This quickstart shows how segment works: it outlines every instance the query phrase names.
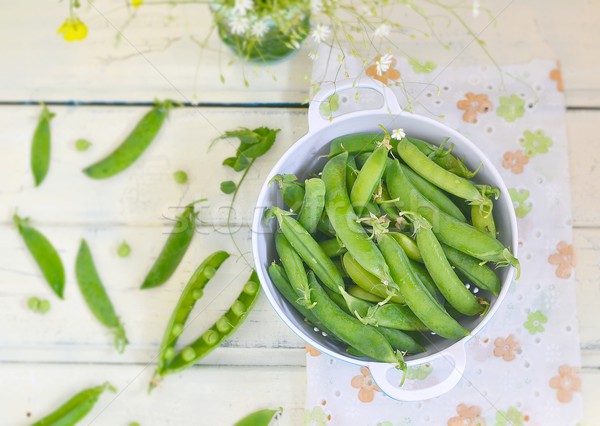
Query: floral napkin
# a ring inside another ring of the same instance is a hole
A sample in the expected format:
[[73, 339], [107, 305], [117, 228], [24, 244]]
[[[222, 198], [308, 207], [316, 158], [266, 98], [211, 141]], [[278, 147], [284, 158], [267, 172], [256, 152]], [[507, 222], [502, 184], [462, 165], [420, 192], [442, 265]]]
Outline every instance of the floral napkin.
[[[437, 398], [420, 402], [398, 402], [388, 397], [379, 390], [367, 369], [330, 358], [311, 347], [307, 347], [307, 397], [305, 419], [306, 425], [375, 425], [379, 426], [424, 425], [518, 426], [577, 425], [582, 418], [579, 339], [576, 309], [569, 178], [565, 121], [565, 107], [560, 69], [555, 61], [535, 60], [527, 64], [502, 67], [502, 73], [492, 66], [456, 66], [438, 70], [434, 63], [407, 61], [387, 54], [373, 59], [365, 73], [392, 87], [402, 105], [407, 105], [407, 95], [413, 99], [414, 112], [431, 117], [457, 130], [476, 143], [498, 168], [509, 188], [518, 219], [519, 235], [519, 256], [522, 267], [522, 277], [511, 286], [508, 296], [489, 324], [467, 344], [467, 367], [463, 378], [453, 390]], [[313, 81], [334, 81], [336, 75], [354, 77], [363, 73], [363, 64], [351, 58], [340, 65], [336, 55], [320, 55], [326, 59], [314, 61]], [[408, 369], [408, 380], [430, 386], [442, 380], [447, 371], [437, 361]], [[341, 107], [331, 103], [333, 111]]]

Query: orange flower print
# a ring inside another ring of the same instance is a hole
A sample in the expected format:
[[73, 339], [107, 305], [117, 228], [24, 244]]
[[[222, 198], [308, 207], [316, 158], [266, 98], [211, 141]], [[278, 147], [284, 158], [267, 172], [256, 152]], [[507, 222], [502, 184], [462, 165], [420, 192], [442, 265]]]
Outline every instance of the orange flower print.
[[313, 347], [307, 344], [305, 345], [306, 349], [306, 352], [312, 356], [312, 357], [316, 357], [322, 355], [320, 351], [319, 351]]
[[572, 269], [575, 265], [574, 249], [572, 244], [568, 244], [568, 243], [564, 241], [560, 241], [556, 246], [557, 252], [553, 254], [548, 257], [548, 262], [553, 265], [557, 265], [555, 273], [557, 277], [565, 279], [570, 277]]
[[515, 340], [512, 334], [505, 338], [497, 338], [494, 342], [495, 348], [493, 352], [494, 356], [503, 358], [504, 361], [511, 361], [515, 359], [516, 353], [520, 351], [520, 344]]
[[458, 416], [453, 417], [449, 419], [447, 425], [450, 426], [486, 426], [485, 420], [480, 416], [481, 412], [480, 407], [476, 406], [468, 406], [464, 404], [459, 404], [456, 409]]
[[463, 115], [463, 120], [468, 123], [476, 123], [477, 119], [478, 113], [485, 113], [492, 109], [493, 105], [489, 100], [487, 95], [483, 94], [475, 94], [471, 92], [465, 94], [466, 99], [461, 100], [457, 102], [457, 109], [465, 111]]
[[396, 58], [395, 58], [389, 54], [385, 54], [383, 55], [379, 55], [374, 59], [375, 63], [366, 70], [366, 74], [371, 77], [387, 85], [390, 80], [398, 80], [401, 75], [399, 71], [395, 69], [397, 62]]
[[502, 164], [504, 168], [509, 169], [515, 174], [521, 174], [524, 170], [524, 166], [529, 163], [529, 158], [525, 155], [522, 150], [518, 150], [514, 152], [506, 152], [503, 157], [503, 162]]
[[574, 368], [564, 364], [559, 367], [559, 375], [551, 378], [549, 382], [550, 387], [557, 390], [557, 398], [559, 402], [564, 403], [570, 402], [573, 397], [573, 392], [579, 392], [581, 389], [581, 380]]
[[557, 86], [557, 90], [560, 92], [564, 92], [564, 86], [563, 82], [561, 69], [560, 64], [560, 62], [557, 62], [557, 68], [551, 70], [549, 74], [549, 78], [554, 81], [556, 81]]
[[360, 389], [358, 393], [358, 398], [361, 402], [368, 403], [373, 401], [375, 396], [375, 392], [381, 392], [377, 385], [375, 383], [371, 376], [370, 372], [367, 367], [360, 367], [361, 374], [353, 377], [351, 381], [352, 388]]

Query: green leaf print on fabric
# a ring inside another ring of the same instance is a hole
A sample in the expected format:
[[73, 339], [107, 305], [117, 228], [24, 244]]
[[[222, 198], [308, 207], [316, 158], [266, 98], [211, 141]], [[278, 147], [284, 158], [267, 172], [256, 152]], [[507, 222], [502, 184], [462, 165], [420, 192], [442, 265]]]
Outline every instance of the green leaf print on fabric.
[[335, 94], [331, 95], [328, 99], [322, 102], [319, 109], [320, 113], [323, 117], [327, 117], [331, 116], [331, 114], [339, 109], [339, 96], [336, 92]]
[[527, 321], [524, 323], [524, 327], [532, 334], [544, 331], [544, 324], [548, 323], [548, 318], [540, 310], [536, 310], [538, 311], [530, 312], [528, 315]]
[[411, 57], [408, 61], [412, 68], [414, 72], [418, 74], [429, 73], [433, 72], [436, 68], [437, 66], [434, 62], [430, 61], [429, 60], [422, 63], [417, 60]]
[[407, 373], [407, 378], [410, 380], [424, 380], [430, 375], [433, 370], [431, 364], [423, 364], [416, 367], [412, 367], [408, 368]]
[[532, 203], [527, 201], [531, 193], [528, 190], [524, 189], [509, 188], [509, 194], [510, 194], [517, 217], [523, 218], [529, 213], [530, 213], [533, 207]]
[[321, 406], [316, 406], [310, 411], [305, 409], [304, 420], [304, 426], [326, 426], [328, 420], [327, 415]]
[[514, 407], [509, 407], [508, 411], [497, 411], [496, 415], [496, 419], [495, 426], [524, 426], [524, 416], [519, 410]]
[[524, 132], [523, 136], [520, 140], [520, 145], [524, 148], [526, 157], [533, 158], [535, 155], [547, 153], [549, 149], [553, 144], [552, 139], [545, 134], [543, 130], [538, 130], [534, 132], [528, 130]]
[[499, 98], [500, 105], [496, 111], [497, 115], [501, 117], [508, 122], [513, 122], [524, 115], [525, 111], [525, 101], [515, 94], [513, 94], [509, 97], [505, 97], [503, 96]]

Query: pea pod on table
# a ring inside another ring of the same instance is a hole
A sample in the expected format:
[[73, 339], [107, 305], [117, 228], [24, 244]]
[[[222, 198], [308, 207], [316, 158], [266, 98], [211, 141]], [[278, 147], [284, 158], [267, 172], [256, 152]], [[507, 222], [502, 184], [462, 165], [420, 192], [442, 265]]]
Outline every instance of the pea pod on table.
[[50, 414], [34, 423], [32, 426], [73, 426], [85, 417], [91, 411], [101, 395], [107, 390], [116, 393], [116, 389], [108, 383], [83, 390], [75, 395], [56, 410]]
[[49, 169], [51, 153], [51, 136], [50, 121], [56, 115], [50, 111], [44, 104], [32, 139], [30, 163], [32, 172], [34, 177], [35, 187], [39, 186], [45, 178]]
[[75, 268], [77, 281], [82, 295], [88, 306], [98, 321], [105, 326], [110, 329], [114, 336], [114, 343], [117, 350], [121, 353], [124, 351], [125, 347], [128, 342], [124, 328], [117, 315], [99, 276], [93, 260], [92, 255], [86, 240], [82, 240], [77, 256]]
[[260, 294], [260, 286], [257, 274], [253, 271], [249, 279], [244, 285], [242, 291], [227, 312], [200, 337], [180, 351], [165, 367], [162, 374], [164, 375], [171, 374], [184, 370], [203, 358], [219, 346], [223, 341], [234, 333], [244, 321], [256, 303]]
[[197, 214], [194, 207], [196, 203], [206, 200], [202, 199], [188, 205], [186, 207], [181, 215], [177, 217], [177, 221], [172, 230], [159, 255], [144, 280], [141, 286], [142, 289], [154, 288], [163, 284], [170, 278], [183, 258], [193, 238], [196, 229], [195, 225]]
[[13, 220], [27, 247], [43, 274], [45, 279], [55, 293], [59, 298], [63, 299], [64, 288], [65, 284], [65, 274], [62, 261], [57, 251], [46, 237], [41, 233], [30, 225], [28, 218], [22, 218], [15, 214]]
[[90, 177], [96, 179], [103, 179], [111, 177], [123, 171], [133, 164], [144, 152], [152, 142], [162, 127], [164, 121], [168, 116], [170, 110], [173, 106], [173, 101], [167, 100], [161, 102], [157, 101], [152, 109], [141, 118], [135, 127], [123, 142], [112, 152], [108, 156], [84, 169], [83, 172]]
[[242, 419], [235, 423], [234, 426], [268, 426], [278, 415], [282, 413], [283, 409], [281, 407], [275, 410], [271, 409], [265, 409], [254, 412], [246, 416]]
[[204, 288], [220, 267], [230, 255], [223, 251], [217, 251], [206, 258], [197, 268], [188, 281], [173, 311], [166, 328], [163, 337], [159, 350], [158, 359], [158, 363], [155, 375], [160, 376], [169, 360], [175, 356], [175, 346], [189, 316], [196, 303], [203, 295]]

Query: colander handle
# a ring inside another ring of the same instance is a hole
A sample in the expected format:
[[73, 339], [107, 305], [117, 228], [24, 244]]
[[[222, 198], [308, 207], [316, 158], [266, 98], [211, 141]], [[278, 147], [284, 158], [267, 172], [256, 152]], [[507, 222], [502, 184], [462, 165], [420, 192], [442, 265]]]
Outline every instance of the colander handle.
[[[320, 107], [322, 103], [327, 101], [329, 97], [336, 93], [340, 93], [344, 91], [348, 91], [353, 89], [366, 88], [376, 90], [383, 98], [383, 104], [380, 108], [367, 110], [370, 112], [377, 112], [381, 111], [393, 114], [400, 114], [402, 110], [395, 95], [389, 87], [378, 81], [368, 77], [354, 78], [346, 79], [331, 83], [323, 84], [320, 89], [310, 102], [308, 112], [308, 116], [309, 132], [314, 132], [328, 125], [330, 122], [329, 118], [321, 116]], [[343, 115], [356, 114], [360, 114], [364, 111], [354, 111]]]
[[466, 351], [463, 343], [449, 348], [441, 352], [438, 358], [449, 358], [454, 365], [453, 369], [447, 378], [441, 382], [427, 388], [417, 389], [404, 389], [398, 386], [398, 384], [390, 383], [387, 378], [387, 372], [395, 367], [389, 364], [381, 363], [368, 364], [369, 369], [374, 380], [378, 386], [385, 394], [394, 399], [401, 401], [421, 401], [434, 398], [442, 395], [449, 391], [456, 386], [463, 376], [466, 365]]

